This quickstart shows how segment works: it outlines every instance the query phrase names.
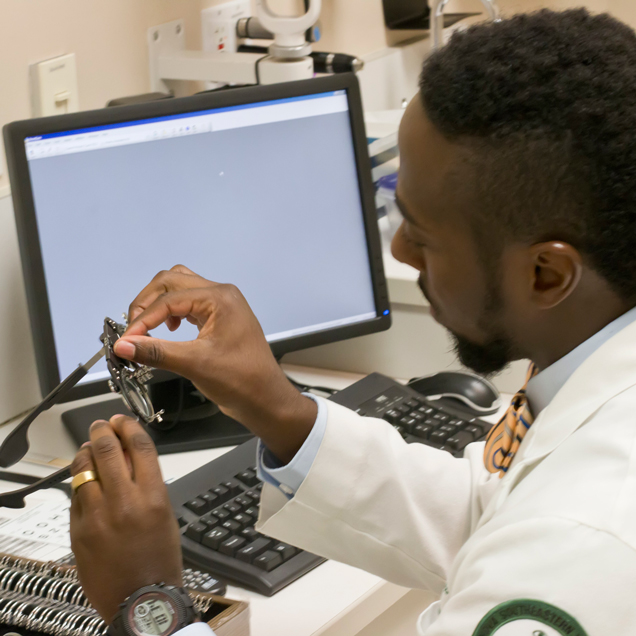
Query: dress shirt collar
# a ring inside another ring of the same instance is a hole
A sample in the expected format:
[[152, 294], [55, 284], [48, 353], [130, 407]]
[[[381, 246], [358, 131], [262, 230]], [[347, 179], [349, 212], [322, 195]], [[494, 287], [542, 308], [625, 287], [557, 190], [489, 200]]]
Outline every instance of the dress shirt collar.
[[619, 317], [564, 356], [532, 378], [528, 383], [526, 391], [529, 406], [534, 418], [547, 406], [577, 368], [591, 355], [614, 335], [636, 320], [636, 306]]

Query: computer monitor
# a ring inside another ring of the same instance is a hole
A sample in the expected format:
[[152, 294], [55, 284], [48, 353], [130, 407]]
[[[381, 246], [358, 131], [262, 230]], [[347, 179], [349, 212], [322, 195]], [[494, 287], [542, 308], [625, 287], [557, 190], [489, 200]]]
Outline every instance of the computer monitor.
[[[44, 395], [98, 350], [104, 316], [118, 319], [138, 292], [160, 271], [180, 263], [212, 281], [236, 283], [251, 304], [275, 355], [386, 329], [390, 318], [358, 83], [354, 75], [341, 76], [215, 92], [185, 98], [16, 122], [5, 126], [4, 136], [40, 385]], [[102, 361], [68, 396], [75, 400], [107, 392], [108, 371]], [[186, 325], [173, 334], [163, 326], [153, 333], [161, 338], [190, 339], [197, 335], [194, 326]], [[171, 434], [180, 451], [185, 425]]]

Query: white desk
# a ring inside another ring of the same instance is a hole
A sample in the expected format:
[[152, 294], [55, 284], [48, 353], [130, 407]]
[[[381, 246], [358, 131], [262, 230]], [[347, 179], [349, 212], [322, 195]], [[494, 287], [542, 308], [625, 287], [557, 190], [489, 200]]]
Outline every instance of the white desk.
[[[358, 569], [329, 560], [274, 596], [269, 598], [235, 587], [229, 587], [227, 597], [249, 601], [251, 610], [251, 636], [307, 636], [319, 634], [325, 636], [352, 636], [367, 626], [408, 593], [408, 589], [399, 587]], [[31, 447], [28, 457], [43, 462], [51, 458], [72, 459], [77, 448], [62, 425], [60, 415], [70, 405], [60, 405], [41, 415], [31, 427], [30, 436]], [[222, 448], [161, 456], [160, 461], [165, 479], [178, 478], [226, 452], [230, 448]], [[286, 366], [287, 372], [295, 379], [307, 384], [325, 385], [340, 389], [359, 379], [358, 375], [341, 372], [331, 372]], [[19, 472], [43, 476], [52, 471], [50, 467], [23, 461], [11, 469]], [[0, 440], [7, 436], [13, 424], [0, 429]], [[103, 397], [72, 403], [72, 408]], [[411, 626], [415, 624], [416, 606]]]

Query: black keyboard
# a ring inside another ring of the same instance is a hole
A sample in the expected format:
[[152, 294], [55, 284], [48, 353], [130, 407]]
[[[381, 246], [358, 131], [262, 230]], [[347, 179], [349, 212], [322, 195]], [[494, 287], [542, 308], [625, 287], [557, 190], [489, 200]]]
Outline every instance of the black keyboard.
[[414, 390], [378, 373], [372, 373], [353, 385], [333, 395], [330, 400], [354, 410], [363, 416], [381, 418], [392, 424], [408, 443], [421, 443], [445, 450], [456, 456], [462, 456], [465, 448], [470, 442], [483, 440], [493, 425], [468, 414], [463, 409], [454, 407], [446, 402], [442, 404], [429, 401]]
[[[210, 573], [218, 578], [256, 591], [267, 596], [272, 595], [324, 561], [320, 557], [260, 534], [254, 528], [258, 514], [262, 484], [257, 478], [255, 465], [257, 440], [253, 439], [167, 486], [169, 495], [181, 528], [181, 541], [185, 564]], [[329, 399], [357, 411], [360, 415], [385, 419], [395, 427], [407, 442], [423, 443], [461, 456], [467, 444], [484, 438], [493, 425], [468, 415], [460, 409], [427, 401], [423, 396], [385, 376], [373, 373]]]
[[216, 577], [269, 596], [275, 593], [324, 561], [324, 559], [258, 533], [254, 528], [258, 514], [262, 484], [256, 476], [255, 466], [257, 439], [252, 439], [195, 471], [168, 485], [170, 499], [181, 528], [181, 540], [184, 564], [212, 573]]

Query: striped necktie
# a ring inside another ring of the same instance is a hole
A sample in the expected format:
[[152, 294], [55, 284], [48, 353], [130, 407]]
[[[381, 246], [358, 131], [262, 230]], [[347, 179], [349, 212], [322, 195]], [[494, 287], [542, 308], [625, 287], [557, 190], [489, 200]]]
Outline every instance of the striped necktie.
[[535, 365], [531, 362], [523, 387], [517, 392], [503, 417], [491, 430], [486, 439], [484, 454], [484, 463], [487, 470], [491, 473], [500, 473], [500, 479], [506, 473], [524, 437], [534, 420], [529, 408], [526, 392], [528, 382], [538, 371]]

